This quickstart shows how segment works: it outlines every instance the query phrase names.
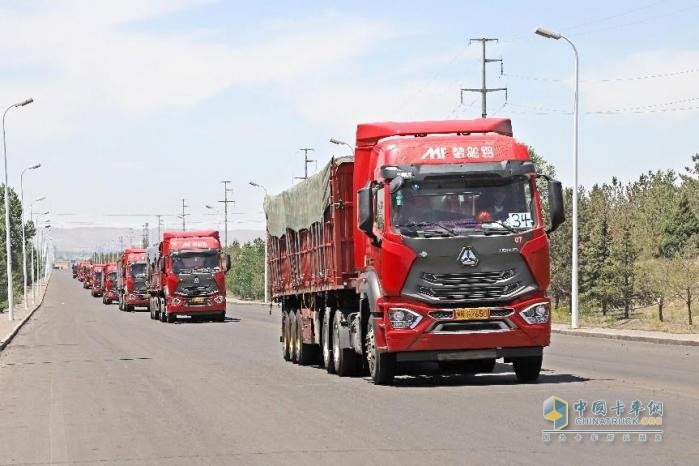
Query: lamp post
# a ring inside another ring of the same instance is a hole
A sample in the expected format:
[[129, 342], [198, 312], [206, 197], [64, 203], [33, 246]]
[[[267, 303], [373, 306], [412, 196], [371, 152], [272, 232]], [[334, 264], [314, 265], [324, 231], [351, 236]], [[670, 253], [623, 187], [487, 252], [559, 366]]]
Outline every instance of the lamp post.
[[348, 147], [351, 151], [351, 154], [354, 154], [355, 150], [355, 148], [353, 146], [346, 142], [335, 138], [331, 138], [330, 137], [329, 142], [334, 144], [337, 145], [344, 145]]
[[[268, 267], [268, 237], [267, 228], [266, 226], [264, 237], [264, 245], [265, 249], [264, 254], [264, 300], [265, 304], [269, 303], [269, 290]], [[248, 182], [252, 186], [263, 190], [266, 196], [268, 196], [268, 192], [265, 187], [253, 181]], [[270, 314], [271, 312], [271, 306], [270, 308]]]
[[8, 181], [6, 142], [5, 119], [9, 110], [16, 107], [22, 107], [33, 102], [32, 97], [26, 100], [7, 107], [3, 114], [2, 123], [5, 179], [4, 193], [6, 240], [6, 257], [7, 281], [9, 320], [13, 320], [14, 317], [13, 302], [12, 263], [11, 250], [10, 213], [9, 208]]
[[575, 83], [573, 127], [574, 137], [573, 145], [574, 171], [574, 190], [572, 198], [572, 214], [573, 218], [572, 233], [572, 264], [571, 287], [571, 328], [578, 328], [578, 319], [579, 315], [578, 306], [578, 143], [579, 109], [579, 58], [577, 49], [571, 40], [560, 33], [550, 31], [543, 28], [537, 28], [535, 33], [545, 38], [558, 40], [563, 39], [572, 47], [575, 59]]
[[[31, 267], [32, 293], [32, 305], [36, 304], [35, 303], [36, 299], [34, 288], [34, 279], [35, 281], [34, 272], [34, 244], [31, 251]], [[33, 206], [35, 202], [40, 202], [46, 199], [46, 195], [36, 199], [30, 204], [30, 220], [34, 222], [33, 210]], [[25, 262], [24, 267], [26, 271], [26, 254], [23, 249], [23, 254]], [[34, 234], [36, 238], [37, 233], [36, 224], [34, 224]], [[24, 246], [24, 234], [26, 226], [23, 225], [23, 248]], [[50, 212], [47, 211], [39, 215], [46, 215]], [[26, 289], [26, 277], [25, 279], [25, 291]], [[26, 290], [25, 292], [25, 304], [26, 302]]]
[[[31, 252], [31, 259], [30, 257], [31, 265], [32, 293], [32, 305], [36, 304], [36, 285], [35, 281], [38, 276], [38, 267], [35, 275], [35, 267], [34, 252], [38, 247], [38, 237], [39, 231], [36, 227], [37, 224], [34, 220], [33, 207], [34, 202], [40, 201], [46, 198], [44, 197], [36, 200], [31, 204], [30, 211], [30, 218], [34, 224], [35, 234], [34, 239], [34, 243]], [[46, 211], [36, 215], [37, 217], [50, 214]], [[39, 252], [37, 249], [37, 261]]]
[[27, 168], [21, 171], [20, 182], [20, 186], [21, 196], [20, 194], [22, 214], [21, 218], [22, 228], [22, 245], [23, 267], [22, 271], [23, 273], [23, 295], [24, 309], [27, 310], [27, 273], [26, 254], [25, 211], [23, 189], [23, 178], [26, 171], [37, 169], [41, 167], [40, 163]]

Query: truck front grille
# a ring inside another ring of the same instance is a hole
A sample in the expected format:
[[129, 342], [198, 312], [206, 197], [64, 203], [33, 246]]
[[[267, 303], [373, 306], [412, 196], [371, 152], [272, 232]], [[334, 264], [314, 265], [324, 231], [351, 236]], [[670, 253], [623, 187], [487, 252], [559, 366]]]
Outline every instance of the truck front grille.
[[447, 301], [468, 300], [496, 300], [505, 298], [521, 288], [521, 282], [512, 280], [516, 275], [514, 268], [501, 271], [452, 273], [441, 274], [424, 272], [422, 276], [422, 283], [418, 287], [418, 292], [432, 299]]

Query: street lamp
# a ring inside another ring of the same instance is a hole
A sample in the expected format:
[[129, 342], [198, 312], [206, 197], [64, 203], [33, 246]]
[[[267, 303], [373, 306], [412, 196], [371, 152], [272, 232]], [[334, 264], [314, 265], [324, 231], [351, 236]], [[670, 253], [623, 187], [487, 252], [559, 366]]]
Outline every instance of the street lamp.
[[[264, 259], [264, 300], [265, 304], [269, 303], [269, 291], [268, 252], [268, 238], [267, 227], [265, 228], [264, 241], [265, 250]], [[266, 196], [268, 196], [268, 192], [266, 188], [258, 183], [251, 181], [248, 183], [252, 186], [263, 190]], [[270, 315], [271, 313], [271, 306], [270, 308]]]
[[7, 107], [3, 114], [2, 124], [5, 179], [4, 193], [5, 213], [6, 243], [6, 258], [7, 280], [9, 320], [13, 320], [14, 315], [13, 304], [12, 264], [11, 251], [10, 213], [9, 206], [8, 179], [5, 122], [6, 116], [9, 110], [16, 107], [23, 107], [33, 102], [32, 97], [26, 100]]
[[[38, 231], [36, 227], [36, 223], [34, 221], [33, 207], [34, 203], [45, 200], [47, 198], [44, 196], [33, 201], [30, 205], [30, 220], [34, 223], [34, 227], [35, 233], [33, 246], [31, 250], [31, 259], [30, 257], [31, 265], [32, 295], [32, 306], [36, 303], [35, 273], [34, 258], [34, 252], [38, 245]], [[50, 211], [46, 211], [36, 215], [38, 217], [48, 215]], [[38, 278], [38, 269], [37, 271], [36, 278]], [[37, 253], [37, 259], [38, 257], [38, 251]]]
[[355, 151], [355, 149], [353, 146], [346, 142], [334, 138], [330, 138], [329, 141], [329, 142], [334, 144], [337, 145], [344, 145], [348, 147], [351, 151], [352, 155]]
[[23, 189], [23, 177], [25, 173], [30, 170], [40, 169], [41, 165], [40, 163], [24, 169], [21, 173], [20, 180], [21, 203], [22, 243], [23, 269], [22, 268], [23, 276], [23, 301], [25, 310], [27, 310], [27, 282], [26, 259], [26, 242], [25, 211]]
[[571, 328], [578, 328], [578, 318], [579, 314], [578, 307], [578, 141], [579, 101], [579, 61], [578, 52], [573, 42], [560, 33], [550, 31], [543, 28], [537, 28], [535, 33], [545, 38], [554, 39], [564, 39], [572, 47], [575, 58], [575, 83], [573, 128], [574, 130], [573, 154], [574, 160], [574, 190], [572, 198], [572, 214], [573, 218], [572, 235], [572, 256], [571, 301]]

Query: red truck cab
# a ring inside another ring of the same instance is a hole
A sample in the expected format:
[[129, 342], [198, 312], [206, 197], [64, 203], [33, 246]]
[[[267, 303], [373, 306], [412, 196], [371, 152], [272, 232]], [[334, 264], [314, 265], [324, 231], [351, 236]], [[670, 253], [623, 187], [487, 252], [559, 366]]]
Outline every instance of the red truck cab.
[[104, 264], [94, 264], [92, 267], [92, 272], [90, 281], [91, 285], [91, 297], [98, 297], [102, 296], [103, 290], [102, 286], [103, 272]]
[[131, 312], [135, 311], [135, 307], [147, 307], [149, 303], [146, 284], [146, 250], [142, 248], [126, 248], [122, 253], [117, 263], [117, 288], [118, 294], [119, 310]]
[[225, 321], [226, 305], [226, 293], [225, 274], [230, 268], [230, 257], [222, 253], [218, 231], [211, 230], [182, 232], [166, 231], [160, 244], [148, 250], [148, 287], [150, 295], [150, 304], [151, 318], [171, 323], [178, 319], [209, 319], [219, 321]]
[[103, 269], [102, 280], [103, 300], [102, 300], [105, 305], [119, 300], [117, 273], [117, 266], [115, 262], [105, 263]]
[[84, 264], [83, 273], [83, 288], [86, 289], [92, 289], [92, 282], [93, 264], [89, 263]]

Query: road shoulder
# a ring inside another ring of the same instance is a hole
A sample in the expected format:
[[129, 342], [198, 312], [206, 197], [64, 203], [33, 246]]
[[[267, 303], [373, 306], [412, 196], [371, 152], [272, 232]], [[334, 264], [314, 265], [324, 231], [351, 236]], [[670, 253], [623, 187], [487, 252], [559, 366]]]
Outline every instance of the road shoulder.
[[586, 328], [571, 329], [568, 324], [552, 323], [552, 333], [589, 337], [594, 337], [633, 341], [690, 346], [699, 346], [699, 334], [676, 334], [656, 331], [634, 330], [595, 328], [584, 327]]
[[32, 306], [25, 310], [22, 303], [15, 305], [15, 318], [11, 321], [8, 320], [8, 313], [6, 311], [0, 315], [0, 336], [2, 336], [2, 340], [0, 340], [0, 351], [4, 350], [7, 345], [9, 344], [19, 331], [25, 324], [42, 305], [50, 279], [46, 285], [40, 285], [38, 292], [38, 301]]

